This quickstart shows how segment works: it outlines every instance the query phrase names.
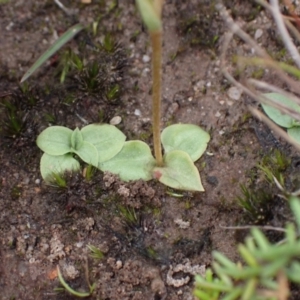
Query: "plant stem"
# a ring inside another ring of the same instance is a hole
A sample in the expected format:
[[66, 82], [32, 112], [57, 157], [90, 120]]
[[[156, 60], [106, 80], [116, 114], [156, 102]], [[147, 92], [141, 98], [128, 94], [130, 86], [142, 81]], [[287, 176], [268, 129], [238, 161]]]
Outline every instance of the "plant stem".
[[162, 151], [161, 147], [160, 134], [161, 109], [161, 68], [162, 36], [162, 31], [150, 32], [151, 41], [152, 45], [152, 77], [153, 81], [152, 92], [152, 117], [153, 135], [154, 153], [158, 167], [163, 165]]
[[153, 2], [153, 6], [156, 12], [159, 17], [160, 19], [161, 17], [162, 9], [164, 1], [165, 0], [154, 0]]

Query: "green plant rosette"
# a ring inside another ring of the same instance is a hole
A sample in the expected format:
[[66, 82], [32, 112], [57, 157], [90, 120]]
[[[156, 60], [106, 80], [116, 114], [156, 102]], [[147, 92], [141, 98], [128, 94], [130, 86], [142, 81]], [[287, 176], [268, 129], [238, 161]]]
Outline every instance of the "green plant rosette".
[[[42, 151], [51, 156], [61, 156], [59, 160], [61, 164], [64, 158], [66, 158], [66, 163], [61, 165], [66, 167], [67, 171], [69, 166], [70, 156], [63, 156], [69, 153], [73, 153], [80, 157], [84, 162], [98, 168], [100, 163], [110, 159], [120, 152], [123, 147], [126, 138], [124, 134], [113, 125], [103, 124], [104, 125], [96, 124], [93, 124], [86, 126], [80, 130], [77, 127], [73, 132], [71, 129], [61, 126], [54, 126], [46, 128], [37, 138], [37, 144]], [[47, 173], [43, 166], [43, 179]], [[63, 167], [59, 168], [60, 172], [64, 172]], [[50, 162], [53, 163], [54, 160]]]

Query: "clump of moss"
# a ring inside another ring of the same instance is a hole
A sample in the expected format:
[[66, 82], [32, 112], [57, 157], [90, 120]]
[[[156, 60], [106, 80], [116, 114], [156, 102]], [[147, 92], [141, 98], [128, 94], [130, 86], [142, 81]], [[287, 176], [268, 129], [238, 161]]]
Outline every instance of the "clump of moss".
[[[237, 198], [237, 202], [242, 208], [244, 213], [240, 216], [239, 221], [240, 225], [254, 225], [284, 227], [284, 224], [287, 220], [289, 213], [283, 213], [284, 211], [288, 211], [287, 201], [280, 196], [281, 192], [275, 184], [275, 179], [280, 185], [285, 186], [286, 177], [290, 177], [289, 170], [291, 160], [282, 152], [277, 149], [275, 149], [266, 154], [260, 159], [260, 163], [249, 172], [248, 173], [249, 182], [247, 186], [243, 185], [241, 187], [242, 195]], [[271, 231], [266, 234], [273, 242], [280, 240], [282, 234]], [[245, 234], [241, 236], [244, 238]]]
[[21, 159], [25, 164], [29, 164], [25, 160], [32, 157], [32, 149], [35, 149], [35, 141], [37, 134], [37, 112], [39, 108], [40, 98], [39, 93], [36, 88], [32, 88], [26, 85], [24, 85], [17, 90], [9, 93], [0, 99], [0, 135], [3, 140], [3, 148], [8, 150], [15, 155], [17, 161]]
[[118, 101], [121, 94], [122, 82], [124, 78], [124, 70], [127, 65], [127, 61], [126, 56], [123, 50], [118, 46], [114, 51], [110, 50], [110, 52], [102, 51], [99, 56], [98, 60], [87, 64], [83, 69], [77, 76], [81, 89], [89, 93], [100, 93], [100, 98], [104, 99], [110, 103], [114, 103]]
[[86, 44], [81, 50], [79, 54], [76, 53], [70, 49], [65, 50], [60, 57], [57, 72], [60, 73], [60, 81], [71, 85], [76, 81], [76, 88], [91, 96], [97, 96], [97, 99], [105, 100], [110, 103], [116, 103], [120, 98], [124, 76], [124, 72], [127, 65], [127, 55], [121, 45], [114, 40], [112, 34], [108, 33], [104, 36], [103, 42], [99, 44], [94, 44], [91, 42], [93, 46], [92, 49]]
[[[80, 173], [71, 173], [67, 172], [64, 174], [59, 174], [53, 173], [53, 177], [51, 181], [46, 184], [45, 188], [44, 193], [50, 193], [55, 196], [52, 198], [61, 205], [65, 206], [66, 213], [70, 213], [76, 210], [80, 211], [84, 211], [88, 209], [90, 204], [91, 206], [99, 195], [99, 191], [97, 183], [102, 181], [102, 174], [97, 170], [88, 166], [88, 167], [84, 169], [84, 176]], [[97, 204], [101, 206], [100, 202]]]
[[242, 196], [238, 196], [237, 200], [239, 204], [243, 209], [247, 217], [243, 218], [245, 223], [259, 225], [266, 224], [272, 217], [272, 210], [275, 200], [271, 192], [262, 188], [254, 189], [247, 188], [245, 185], [241, 185]]
[[231, 13], [234, 19], [239, 17], [249, 22], [255, 19], [258, 15], [262, 9], [262, 6], [257, 3], [255, 1], [251, 1], [243, 0], [245, 1], [240, 1], [224, 0], [224, 4], [227, 8], [231, 10]]
[[178, 8], [179, 15], [179, 19], [177, 23], [177, 30], [180, 35], [184, 37], [182, 41], [181, 49], [184, 44], [188, 44], [192, 46], [199, 46], [212, 49], [215, 45], [219, 38], [220, 34], [218, 16], [217, 12], [215, 8], [215, 4], [210, 2], [197, 4], [188, 3], [183, 10], [182, 7]]
[[16, 200], [21, 196], [22, 192], [22, 190], [20, 186], [16, 185], [14, 185], [11, 190], [11, 194], [10, 192], [12, 200]]

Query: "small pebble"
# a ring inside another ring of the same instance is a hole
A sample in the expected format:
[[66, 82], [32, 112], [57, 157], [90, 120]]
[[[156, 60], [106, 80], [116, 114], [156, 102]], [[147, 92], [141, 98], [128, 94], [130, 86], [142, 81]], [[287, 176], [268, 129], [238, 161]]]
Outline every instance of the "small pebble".
[[242, 91], [236, 87], [233, 87], [229, 88], [227, 93], [228, 93], [229, 98], [233, 100], [239, 100], [242, 94]]
[[143, 55], [142, 60], [144, 63], [148, 63], [150, 60], [150, 56], [146, 55]]
[[23, 183], [26, 185], [28, 185], [30, 181], [30, 179], [31, 178], [28, 177], [24, 178]]
[[143, 68], [142, 75], [143, 76], [147, 76], [148, 74], [149, 72], [150, 74], [150, 69], [149, 68], [145, 68], [144, 70]]
[[215, 117], [219, 118], [221, 115], [221, 114], [218, 110], [217, 113], [216, 112]]
[[11, 22], [6, 26], [6, 30], [9, 31], [11, 30], [14, 25], [14, 24], [15, 23]]
[[75, 244], [77, 248], [81, 248], [83, 246], [83, 242], [78, 242]]
[[139, 109], [135, 109], [134, 114], [134, 115], [139, 116], [141, 116], [141, 111]]
[[35, 262], [35, 258], [33, 257], [29, 259], [29, 263], [32, 264]]
[[259, 28], [260, 29], [257, 29], [255, 33], [254, 37], [257, 41], [263, 34], [263, 30]]
[[40, 179], [36, 179], [35, 182], [35, 184], [40, 184], [41, 180]]
[[120, 116], [116, 116], [112, 118], [109, 123], [112, 125], [117, 125], [121, 123], [122, 119]]
[[123, 265], [121, 260], [118, 260], [116, 263], [116, 267], [118, 270], [122, 268]]

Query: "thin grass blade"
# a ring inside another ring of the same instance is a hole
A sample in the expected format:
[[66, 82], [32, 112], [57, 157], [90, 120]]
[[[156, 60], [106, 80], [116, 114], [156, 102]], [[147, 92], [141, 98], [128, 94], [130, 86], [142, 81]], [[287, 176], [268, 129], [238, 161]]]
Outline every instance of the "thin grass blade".
[[20, 82], [21, 83], [28, 79], [36, 70], [54, 54], [63, 46], [69, 41], [78, 33], [84, 28], [82, 24], [76, 24], [70, 28], [61, 36], [56, 40], [54, 44], [49, 47], [38, 59], [23, 76]]

